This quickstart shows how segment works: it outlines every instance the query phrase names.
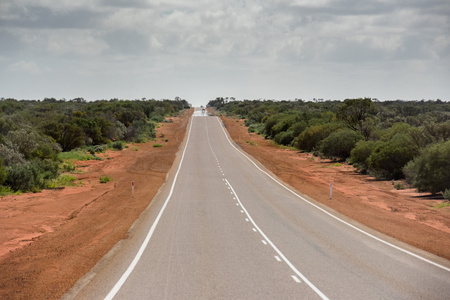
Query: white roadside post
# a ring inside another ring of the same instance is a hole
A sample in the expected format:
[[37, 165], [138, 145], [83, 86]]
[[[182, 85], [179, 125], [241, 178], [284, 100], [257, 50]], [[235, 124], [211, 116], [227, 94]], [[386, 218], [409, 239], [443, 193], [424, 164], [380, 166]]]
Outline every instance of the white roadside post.
[[332, 197], [332, 183], [330, 180], [330, 196], [329, 198], [331, 201]]
[[135, 187], [134, 181], [131, 182], [132, 188], [131, 187], [132, 193], [132, 198], [134, 198], [134, 185]]

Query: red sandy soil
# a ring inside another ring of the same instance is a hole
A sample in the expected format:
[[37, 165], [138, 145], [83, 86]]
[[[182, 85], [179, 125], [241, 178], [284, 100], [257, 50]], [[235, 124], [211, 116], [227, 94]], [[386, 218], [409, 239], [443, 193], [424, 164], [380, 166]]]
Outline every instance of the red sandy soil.
[[[75, 176], [84, 183], [81, 187], [67, 187], [62, 190], [45, 190], [40, 193], [0, 198], [0, 299], [58, 299], [80, 278], [86, 273], [119, 241], [126, 238], [128, 229], [148, 205], [163, 183], [184, 137], [191, 110], [178, 118], [172, 118], [174, 123], [165, 123], [157, 130], [158, 142], [164, 147], [154, 148], [152, 143], [130, 145], [122, 151], [109, 151], [102, 156], [103, 161], [87, 161], [78, 163], [78, 169], [83, 172]], [[280, 149], [257, 135], [249, 134], [242, 120], [223, 118], [228, 130], [235, 141], [247, 152], [260, 161], [276, 175], [301, 192], [359, 222], [412, 245], [450, 260], [450, 207], [432, 208], [444, 201], [424, 197], [410, 189], [398, 191], [394, 189], [391, 182], [378, 181], [368, 176], [358, 175], [349, 165], [336, 166], [331, 162], [293, 151]], [[110, 175], [112, 182], [99, 184], [99, 176]], [[333, 199], [329, 200], [329, 181], [333, 181]], [[135, 181], [135, 198], [131, 194], [131, 181]]]
[[[158, 141], [141, 144], [130, 144], [128, 148], [121, 151], [110, 151], [97, 155], [104, 159], [77, 162], [81, 174], [74, 174], [83, 183], [81, 187], [67, 187], [62, 190], [45, 190], [39, 193], [6, 196], [0, 199], [0, 299], [59, 299], [80, 278], [86, 273], [120, 240], [127, 238], [127, 232], [130, 227], [148, 205], [163, 183], [184, 138], [189, 118], [194, 110], [190, 110], [179, 117], [171, 118], [174, 123], [163, 123], [157, 130]], [[99, 176], [110, 175], [111, 181], [102, 185], [99, 181]], [[135, 181], [135, 194], [132, 198], [131, 181]], [[153, 143], [161, 143], [163, 147], [153, 147]]]
[[[401, 190], [395, 190], [392, 181], [380, 181], [367, 175], [358, 174], [352, 166], [314, 157], [309, 154], [282, 148], [254, 133], [248, 133], [248, 129], [244, 124], [244, 120], [222, 117], [227, 129], [234, 141], [246, 152], [255, 158], [282, 180], [301, 192], [346, 216], [378, 231], [406, 243], [450, 260], [450, 206], [439, 208], [437, 206], [446, 202], [440, 197], [432, 197], [428, 194], [421, 194], [410, 188]], [[333, 183], [332, 200], [330, 200], [330, 182]]]

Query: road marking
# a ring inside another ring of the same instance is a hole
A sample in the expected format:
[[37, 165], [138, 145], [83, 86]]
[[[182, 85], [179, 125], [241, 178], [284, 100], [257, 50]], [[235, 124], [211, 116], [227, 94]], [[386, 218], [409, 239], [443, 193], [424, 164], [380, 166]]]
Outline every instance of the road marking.
[[246, 218], [245, 221], [249, 222], [249, 220], [250, 219]]
[[296, 283], [301, 283], [301, 282], [298, 278], [297, 276], [293, 275], [290, 276], [294, 279], [294, 281], [298, 282]]
[[244, 213], [243, 209], [242, 211], [241, 209], [241, 213]]
[[262, 243], [265, 245], [267, 245], [267, 242], [264, 240], [262, 240]]
[[180, 160], [179, 165], [172, 184], [169, 194], [166, 199], [162, 207], [145, 238], [132, 262], [104, 299], [107, 300], [112, 300], [117, 293], [130, 275], [139, 261], [151, 238], [168, 203], [171, 198], [181, 168], [189, 142], [193, 121], [194, 120], [191, 116], [189, 130], [186, 143]]
[[[230, 145], [237, 151], [243, 155], [247, 159], [260, 171], [291, 193], [295, 196], [312, 206], [338, 221], [358, 231], [363, 234], [376, 240], [384, 244], [400, 251], [411, 256], [435, 266], [447, 271], [450, 272], [450, 268], [444, 266], [434, 262], [421, 256], [395, 245], [390, 243], [367, 232], [343, 220], [310, 201], [309, 201], [286, 186], [281, 182], [263, 170], [251, 159], [245, 154], [232, 144], [223, 126], [221, 126], [223, 132]], [[221, 124], [218, 117], [215, 119]]]
[[279, 256], [274, 256], [277, 261], [281, 262], [282, 261]]
[[248, 212], [243, 205], [231, 184], [226, 180], [231, 188], [231, 189], [240, 205], [242, 209], [245, 213], [254, 227], [254, 228], [251, 229], [256, 232], [259, 232], [267, 243], [272, 247], [279, 256], [291, 269], [296, 275], [303, 279], [308, 286], [315, 291], [317, 295], [323, 299], [328, 299], [325, 295], [306, 278], [284, 255], [256, 224]]

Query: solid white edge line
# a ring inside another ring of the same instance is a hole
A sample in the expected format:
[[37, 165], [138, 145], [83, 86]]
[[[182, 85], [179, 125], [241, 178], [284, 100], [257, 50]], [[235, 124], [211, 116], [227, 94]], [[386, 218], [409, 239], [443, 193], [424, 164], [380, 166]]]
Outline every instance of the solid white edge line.
[[363, 234], [372, 238], [391, 247], [407, 254], [444, 270], [450, 272], [450, 268], [446, 267], [407, 250], [390, 243], [367, 232], [347, 222], [332, 214], [324, 209], [309, 201], [295, 192], [290, 189], [278, 180], [263, 170], [251, 159], [245, 154], [236, 147], [230, 140], [227, 134], [218, 117], [215, 117], [221, 126], [223, 132], [228, 141], [233, 148], [240, 153], [252, 163], [257, 169], [265, 174], [274, 181], [297, 197], [307, 203], [340, 222], [358, 231]]
[[108, 294], [104, 299], [107, 300], [112, 300], [130, 275], [139, 261], [153, 234], [166, 207], [172, 195], [177, 179], [180, 170], [183, 162], [186, 150], [188, 146], [193, 122], [193, 117], [191, 117], [189, 130], [187, 139], [177, 171], [175, 175], [174, 180], [171, 187], [170, 192], [149, 231], [145, 239], [135, 257], [127, 269]]
[[284, 255], [274, 244], [257, 225], [252, 218], [246, 209], [242, 204], [239, 198], [231, 184], [226, 180], [228, 184], [231, 188], [241, 207], [245, 212], [250, 221], [253, 225], [254, 226], [253, 231], [258, 232], [262, 235], [264, 239], [274, 250], [279, 256], [291, 269], [296, 275], [303, 279], [308, 286], [320, 297], [325, 300], [328, 299], [319, 289], [315, 286], [296, 268]]

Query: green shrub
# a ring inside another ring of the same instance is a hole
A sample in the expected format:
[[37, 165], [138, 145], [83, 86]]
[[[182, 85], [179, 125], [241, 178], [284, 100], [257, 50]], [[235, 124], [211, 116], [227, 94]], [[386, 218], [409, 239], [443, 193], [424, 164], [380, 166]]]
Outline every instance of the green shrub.
[[290, 130], [293, 132], [293, 136], [296, 137], [298, 137], [308, 126], [306, 122], [305, 121], [301, 121], [293, 124], [289, 129]]
[[268, 118], [265, 123], [264, 133], [268, 136], [272, 138], [276, 136], [278, 134], [286, 131], [295, 123], [296, 115], [290, 114], [277, 114]]
[[422, 150], [420, 154], [414, 160], [409, 162], [403, 169], [407, 180], [413, 187], [417, 188], [419, 192], [430, 192], [433, 194], [450, 189], [450, 141], [445, 142], [441, 142], [433, 144]]
[[58, 158], [61, 160], [75, 160], [84, 161], [88, 160], [97, 159], [92, 155], [86, 153], [86, 152], [79, 150], [73, 150], [69, 152], [62, 152], [58, 154]]
[[87, 150], [91, 155], [95, 155], [96, 152], [94, 146], [89, 146], [87, 149]]
[[108, 144], [104, 144], [100, 145], [95, 145], [94, 147], [95, 153], [101, 153], [105, 152], [109, 148]]
[[6, 181], [7, 175], [8, 171], [7, 173], [7, 168], [4, 166], [3, 159], [0, 158], [0, 186]]
[[317, 125], [309, 127], [299, 135], [294, 146], [300, 150], [308, 151], [309, 152], [314, 150], [318, 146], [321, 141], [329, 136], [333, 132], [337, 130], [343, 126], [338, 123], [325, 123], [327, 124]]
[[2, 157], [3, 161], [3, 163], [7, 166], [9, 166], [15, 164], [20, 164], [25, 162], [25, 156], [13, 147], [15, 146], [10, 143], [5, 144], [7, 145], [0, 144], [0, 157]]
[[264, 130], [264, 124], [260, 123], [254, 123], [249, 125], [248, 130], [249, 133], [254, 133], [261, 134]]
[[402, 170], [405, 165], [414, 158], [418, 151], [408, 135], [402, 134], [396, 134], [392, 139], [386, 142], [379, 142], [374, 150], [368, 160], [369, 168], [377, 178], [386, 179], [400, 179], [404, 177], [403, 171]]
[[110, 176], [106, 175], [105, 176], [101, 176], [99, 179], [100, 183], [106, 183], [110, 181], [111, 181], [111, 180]]
[[35, 179], [29, 163], [25, 163], [21, 164], [15, 164], [9, 167], [7, 179], [6, 180], [6, 184], [10, 187], [15, 191], [19, 190], [24, 192], [29, 191], [35, 186]]
[[58, 174], [58, 163], [48, 159], [44, 160], [35, 159], [26, 163], [20, 164], [16, 164], [9, 167], [7, 177], [5, 183], [9, 186], [16, 191], [21, 191], [25, 192], [30, 191], [36, 191], [40, 189], [45, 187], [45, 181], [56, 178]]
[[351, 150], [350, 154], [350, 158], [349, 160], [351, 164], [352, 164], [359, 170], [363, 173], [367, 173], [366, 172], [368, 168], [368, 160], [372, 152], [376, 147], [377, 143], [373, 141], [360, 141], [355, 144], [355, 147]]
[[255, 123], [255, 121], [250, 119], [246, 119], [244, 122], [244, 124], [247, 128], [248, 127], [251, 125]]
[[113, 143], [112, 146], [115, 149], [120, 151], [123, 150], [124, 146], [122, 142], [121, 141], [117, 141]]
[[293, 131], [288, 131], [290, 130], [286, 131], [280, 132], [275, 135], [274, 140], [277, 144], [284, 145], [290, 145], [292, 142], [294, 138], [293, 135]]
[[337, 158], [343, 160], [347, 159], [350, 155], [351, 151], [355, 146], [356, 143], [364, 138], [361, 134], [352, 130], [348, 129], [344, 129], [332, 133], [320, 143], [320, 151], [323, 156], [329, 158]]
[[446, 189], [443, 193], [443, 197], [447, 200], [450, 201], [450, 189]]
[[398, 183], [394, 184], [394, 188], [397, 190], [401, 190], [406, 188], [404, 184], [400, 182], [401, 183]]
[[0, 185], [0, 196], [4, 196], [12, 194], [14, 194], [14, 190], [13, 190], [8, 186], [4, 186]]
[[62, 186], [73, 186], [75, 185], [74, 182], [76, 179], [76, 177], [72, 175], [64, 174], [57, 178], [49, 181], [46, 184], [46, 188], [50, 189], [54, 189], [58, 188]]
[[135, 140], [136, 143], [145, 143], [147, 140], [144, 136], [140, 135], [142, 136], [138, 136]]
[[153, 147], [162, 147], [162, 144], [153, 144]]

